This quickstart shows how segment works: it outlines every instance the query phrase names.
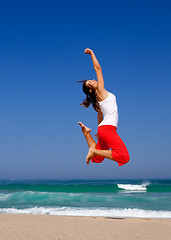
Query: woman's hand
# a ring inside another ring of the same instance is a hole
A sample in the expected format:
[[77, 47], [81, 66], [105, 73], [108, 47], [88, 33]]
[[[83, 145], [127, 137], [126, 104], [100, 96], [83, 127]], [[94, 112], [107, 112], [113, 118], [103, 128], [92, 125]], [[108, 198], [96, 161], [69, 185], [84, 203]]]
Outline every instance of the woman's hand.
[[87, 54], [91, 54], [93, 51], [91, 49], [87, 48], [83, 51]]

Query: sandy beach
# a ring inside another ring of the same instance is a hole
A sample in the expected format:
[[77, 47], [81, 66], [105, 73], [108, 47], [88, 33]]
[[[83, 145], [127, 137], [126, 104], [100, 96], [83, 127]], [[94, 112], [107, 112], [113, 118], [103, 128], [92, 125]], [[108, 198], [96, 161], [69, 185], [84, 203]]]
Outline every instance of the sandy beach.
[[93, 217], [80, 217], [64, 216], [42, 215], [16, 214], [0, 214], [0, 240], [72, 240], [70, 239], [79, 240], [111, 240], [115, 239], [120, 240], [136, 240], [140, 239], [147, 240], [171, 240], [171, 219], [163, 219], [129, 218], [115, 218]]

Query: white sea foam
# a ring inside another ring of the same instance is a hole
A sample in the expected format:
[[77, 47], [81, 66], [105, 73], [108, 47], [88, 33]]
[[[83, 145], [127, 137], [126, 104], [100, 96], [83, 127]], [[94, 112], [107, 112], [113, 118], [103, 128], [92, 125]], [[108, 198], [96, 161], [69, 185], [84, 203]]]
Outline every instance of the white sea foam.
[[91, 216], [112, 217], [127, 217], [148, 218], [171, 218], [171, 211], [162, 211], [146, 210], [133, 208], [133, 209], [129, 208], [119, 209], [114, 209], [98, 208], [94, 209], [82, 208], [73, 208], [69, 207], [53, 208], [36, 207], [32, 208], [26, 209], [4, 208], [0, 209], [0, 213], [19, 214], [39, 214], [58, 215], [79, 216]]
[[0, 201], [3, 201], [8, 199], [11, 194], [0, 194]]
[[147, 190], [147, 186], [151, 183], [147, 182], [139, 185], [129, 184], [117, 184], [118, 188], [123, 189], [121, 190], [131, 191], [136, 192], [134, 191], [142, 192], [146, 192]]

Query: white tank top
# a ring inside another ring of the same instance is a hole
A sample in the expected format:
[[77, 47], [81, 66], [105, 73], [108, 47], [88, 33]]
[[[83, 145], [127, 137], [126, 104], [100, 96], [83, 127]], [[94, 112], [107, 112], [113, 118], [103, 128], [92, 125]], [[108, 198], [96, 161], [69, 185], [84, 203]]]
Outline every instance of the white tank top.
[[97, 126], [106, 125], [111, 125], [117, 127], [118, 125], [118, 110], [117, 106], [116, 99], [115, 95], [109, 92], [108, 92], [109, 94], [107, 98], [100, 102], [98, 102], [102, 113], [103, 113], [103, 118], [102, 122]]

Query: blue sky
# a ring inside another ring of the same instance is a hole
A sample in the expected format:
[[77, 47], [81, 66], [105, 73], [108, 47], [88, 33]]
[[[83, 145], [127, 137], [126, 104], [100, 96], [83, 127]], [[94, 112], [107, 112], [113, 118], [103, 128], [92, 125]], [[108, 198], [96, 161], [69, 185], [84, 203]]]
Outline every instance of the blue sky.
[[[0, 133], [0, 179], [7, 178], [63, 178], [67, 179], [76, 178], [171, 178], [171, 126], [171, 102], [170, 98], [171, 80], [171, 5], [170, 1], [80, 1], [7, 1], [1, 2], [0, 15], [0, 27], [1, 31], [0, 44]], [[119, 121], [118, 132], [128, 148], [131, 158], [130, 162], [122, 167], [118, 167], [116, 163], [106, 159], [102, 164], [94, 164], [86, 165], [85, 160], [88, 148], [77, 122], [82, 121], [92, 129], [92, 134], [96, 134], [97, 124], [97, 117], [92, 108], [86, 109], [79, 106], [85, 96], [81, 90], [81, 85], [76, 83], [79, 80], [96, 78], [90, 56], [84, 54], [84, 49], [88, 47], [93, 49], [102, 67], [106, 89], [116, 94], [119, 111]]]

